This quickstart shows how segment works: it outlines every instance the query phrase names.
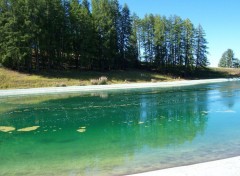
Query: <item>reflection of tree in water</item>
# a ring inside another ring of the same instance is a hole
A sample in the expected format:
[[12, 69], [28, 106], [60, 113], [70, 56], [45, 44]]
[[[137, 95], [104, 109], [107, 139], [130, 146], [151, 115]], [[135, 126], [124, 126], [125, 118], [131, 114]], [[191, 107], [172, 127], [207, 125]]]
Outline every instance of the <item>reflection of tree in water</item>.
[[238, 81], [231, 82], [223, 83], [222, 82], [222, 86], [218, 88], [218, 90], [221, 94], [222, 99], [221, 100], [223, 101], [224, 105], [231, 109], [234, 106], [235, 102], [235, 98], [238, 98], [239, 97], [240, 89], [240, 82]]
[[[67, 148], [72, 148], [71, 152], [75, 152], [75, 155], [81, 157], [83, 156], [89, 158], [83, 161], [81, 167], [88, 167], [89, 163], [101, 164], [106, 161], [106, 167], [109, 163], [109, 158], [113, 157], [110, 164], [119, 165], [129, 159], [134, 157], [136, 149], [140, 149], [146, 146], [154, 148], [160, 148], [172, 145], [180, 145], [187, 141], [191, 141], [198, 135], [204, 132], [207, 120], [206, 116], [207, 106], [207, 91], [188, 91], [172, 92], [153, 90], [155, 91], [135, 92], [126, 92], [100, 95], [96, 94], [92, 94], [92, 96], [74, 97], [60, 99], [48, 100], [35, 105], [23, 106], [4, 114], [2, 121], [6, 125], [12, 125], [19, 129], [24, 127], [37, 125], [41, 126], [40, 132], [35, 134], [34, 139], [38, 145], [46, 145], [55, 143], [59, 146]], [[54, 155], [59, 154], [59, 157], [68, 155], [67, 150], [65, 155], [60, 153], [63, 151], [59, 148], [54, 148]], [[75, 131], [82, 126], [86, 127], [86, 132], [82, 135]], [[52, 130], [58, 130], [54, 134]], [[20, 141], [24, 139], [18, 136]], [[54, 157], [49, 154], [49, 158]]]
[[[146, 128], [140, 136], [142, 135], [148, 139], [150, 144], [156, 147], [164, 146], [169, 145], [178, 145], [183, 143], [187, 141], [192, 141], [199, 133], [203, 133], [207, 120], [206, 116], [207, 106], [207, 96], [205, 91], [199, 92], [193, 92], [189, 91], [187, 92], [162, 92], [161, 94], [143, 95], [144, 97], [140, 99], [140, 111], [144, 111], [146, 116], [145, 125], [141, 126]], [[142, 113], [140, 113], [140, 120], [142, 117]], [[142, 107], [141, 105], [145, 105], [146, 104], [148, 105]], [[149, 140], [153, 140], [155, 142], [152, 142]]]
[[[18, 128], [30, 125], [50, 126], [56, 123], [61, 127], [70, 128], [78, 127], [80, 125], [97, 126], [94, 128], [99, 129], [116, 127], [122, 129], [127, 128], [129, 133], [135, 134], [132, 137], [147, 135], [156, 139], [162, 139], [159, 144], [180, 144], [186, 141], [191, 141], [199, 133], [203, 133], [206, 121], [205, 114], [207, 110], [206, 100], [207, 96], [205, 91], [194, 92], [190, 91], [172, 92], [161, 92], [157, 91], [153, 92], [149, 91], [144, 93], [138, 92], [133, 94], [129, 93], [107, 95], [102, 98], [102, 96], [96, 98], [97, 93], [92, 97], [87, 96], [81, 97], [73, 97], [65, 99], [51, 100], [36, 105], [32, 105], [29, 107], [25, 106], [19, 109], [15, 109], [6, 116], [12, 117], [7, 120]], [[127, 138], [132, 135], [126, 134]]]

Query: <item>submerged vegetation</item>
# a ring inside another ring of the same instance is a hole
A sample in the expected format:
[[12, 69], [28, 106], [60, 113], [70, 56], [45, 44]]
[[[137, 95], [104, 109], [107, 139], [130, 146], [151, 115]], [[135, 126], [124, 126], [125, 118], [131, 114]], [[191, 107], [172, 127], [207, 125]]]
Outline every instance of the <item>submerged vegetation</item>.
[[[239, 146], [240, 140], [236, 136], [240, 135], [238, 114], [240, 109], [239, 88], [239, 82], [227, 82], [223, 83], [168, 89], [148, 89], [144, 90], [106, 91], [104, 96], [100, 96], [101, 92], [97, 92], [98, 96], [89, 92], [83, 95], [79, 93], [74, 94], [46, 95], [0, 98], [0, 110], [3, 106], [9, 108], [0, 113], [1, 121], [1, 127], [4, 131], [14, 129], [11, 134], [0, 131], [1, 143], [1, 164], [0, 175], [21, 175], [25, 172], [29, 175], [71, 175], [72, 173], [80, 175], [126, 175], [135, 172], [143, 172], [147, 169], [158, 169], [214, 160], [233, 156], [239, 154]], [[32, 127], [32, 131], [27, 131], [26, 127]], [[25, 128], [25, 132], [18, 131]]]
[[51, 70], [55, 69], [60, 70], [67, 70], [75, 68], [77, 70], [124, 70], [128, 68], [149, 69], [153, 69], [167, 73], [172, 70], [181, 69], [187, 74], [196, 68], [203, 67], [208, 65], [207, 54], [207, 42], [205, 37], [205, 33], [201, 25], [196, 27], [189, 19], [183, 19], [178, 16], [173, 16], [167, 17], [158, 15], [148, 14], [142, 19], [135, 14], [131, 14], [130, 10], [126, 4], [122, 6], [117, 0], [92, 0], [91, 3], [86, 0], [40, 0], [36, 1], [28, 0], [5, 0], [0, 2], [0, 63], [6, 67], [16, 70], [32, 72], [36, 72], [46, 69]]

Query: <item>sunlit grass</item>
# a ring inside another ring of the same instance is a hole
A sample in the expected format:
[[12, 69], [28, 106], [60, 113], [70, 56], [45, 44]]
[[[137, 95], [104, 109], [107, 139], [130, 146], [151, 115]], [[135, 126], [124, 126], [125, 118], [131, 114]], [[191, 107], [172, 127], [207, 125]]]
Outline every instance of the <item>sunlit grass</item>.
[[[4, 68], [0, 68], [0, 89], [28, 88], [47, 87], [56, 87], [75, 86], [79, 86], [92, 85], [91, 80], [98, 79], [103, 76], [107, 78], [107, 84], [135, 83], [145, 82], [149, 82], [172, 81], [178, 79], [185, 79], [178, 75], [170, 74], [167, 75], [159, 73], [139, 70], [118, 71], [100, 72], [88, 71], [84, 72], [72, 70], [70, 71], [42, 71], [36, 74], [31, 74], [14, 71]], [[201, 71], [186, 79], [194, 79], [219, 78], [240, 76], [240, 69], [215, 68], [209, 68], [209, 69]]]
[[152, 78], [158, 81], [165, 81], [172, 80], [172, 77], [154, 73], [142, 71], [121, 71], [99, 72], [91, 72], [69, 71], [53, 71], [47, 72], [45, 71], [38, 74], [33, 74], [21, 73], [3, 68], [0, 68], [0, 89], [26, 88], [47, 87], [53, 87], [74, 86], [78, 86], [91, 85], [91, 79], [97, 79], [102, 76], [106, 76], [108, 80], [107, 84], [115, 84], [131, 82], [150, 82]]

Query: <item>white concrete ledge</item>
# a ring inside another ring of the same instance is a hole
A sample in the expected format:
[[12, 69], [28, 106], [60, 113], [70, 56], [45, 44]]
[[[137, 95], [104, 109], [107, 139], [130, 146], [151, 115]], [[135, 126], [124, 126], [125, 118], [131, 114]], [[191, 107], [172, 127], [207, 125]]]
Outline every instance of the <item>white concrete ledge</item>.
[[98, 91], [103, 90], [132, 89], [145, 88], [168, 87], [187, 86], [201, 84], [222, 82], [240, 80], [238, 79], [206, 79], [202, 80], [190, 80], [178, 81], [168, 82], [148, 83], [134, 83], [124, 84], [104, 85], [79, 86], [61, 87], [56, 87], [40, 88], [20, 89], [0, 90], [0, 97], [7, 96], [23, 95], [44, 94], [64, 93], [77, 92], [78, 92]]
[[133, 176], [240, 176], [240, 156], [237, 157], [220, 160], [203, 163], [193, 165], [178, 167], [149, 172], [132, 175]]

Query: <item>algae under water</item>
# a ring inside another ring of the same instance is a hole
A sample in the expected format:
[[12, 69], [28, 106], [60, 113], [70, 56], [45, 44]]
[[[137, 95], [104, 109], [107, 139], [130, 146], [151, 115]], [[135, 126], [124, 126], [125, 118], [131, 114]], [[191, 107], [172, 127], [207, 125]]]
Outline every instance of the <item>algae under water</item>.
[[225, 158], [240, 155], [240, 82], [229, 82], [170, 88], [165, 89], [161, 88], [131, 90], [107, 91], [87, 93], [80, 93], [55, 95], [10, 97], [0, 98], [0, 175], [32, 175], [122, 175], [191, 164]]

